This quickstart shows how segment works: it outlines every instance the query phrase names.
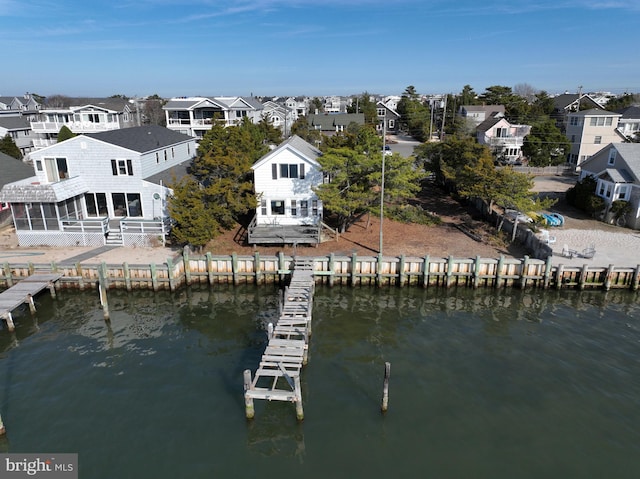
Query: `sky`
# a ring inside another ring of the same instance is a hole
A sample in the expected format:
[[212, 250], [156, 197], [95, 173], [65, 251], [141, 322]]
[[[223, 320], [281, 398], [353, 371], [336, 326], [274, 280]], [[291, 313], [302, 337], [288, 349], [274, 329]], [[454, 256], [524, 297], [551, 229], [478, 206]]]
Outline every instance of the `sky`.
[[410, 84], [421, 94], [458, 93], [468, 84], [479, 94], [491, 85], [526, 85], [552, 93], [585, 91], [640, 92], [640, 63], [638, 59], [640, 4], [638, 0], [139, 0], [0, 0], [0, 44], [4, 53], [0, 73], [0, 96], [22, 95], [27, 91], [45, 96], [55, 95], [99, 97], [121, 94], [131, 97], [157, 94], [163, 97], [188, 96], [258, 96], [383, 94], [400, 95]]

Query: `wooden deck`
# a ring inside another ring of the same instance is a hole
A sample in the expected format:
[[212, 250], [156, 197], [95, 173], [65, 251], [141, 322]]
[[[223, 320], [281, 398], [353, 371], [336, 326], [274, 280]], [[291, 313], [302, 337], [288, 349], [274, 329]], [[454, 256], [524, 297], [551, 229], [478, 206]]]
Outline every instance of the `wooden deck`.
[[255, 218], [247, 230], [247, 240], [249, 244], [318, 244], [321, 240], [321, 227], [314, 225], [255, 225]]
[[9, 331], [14, 331], [15, 327], [13, 322], [12, 311], [22, 304], [28, 304], [31, 311], [35, 313], [35, 306], [33, 300], [33, 296], [45, 289], [47, 287], [55, 298], [54, 284], [63, 274], [51, 273], [53, 274], [34, 274], [24, 279], [4, 292], [0, 293], [0, 318], [5, 319], [8, 327]]
[[274, 327], [270, 323], [268, 332], [269, 340], [253, 380], [249, 371], [245, 371], [245, 405], [248, 419], [253, 417], [253, 399], [276, 400], [294, 402], [296, 406], [296, 413], [299, 420], [303, 420], [302, 396], [300, 386], [300, 377], [301, 369], [308, 361], [308, 344], [311, 331], [313, 296], [315, 284], [313, 275], [314, 261], [308, 258], [295, 260], [290, 284], [285, 288], [278, 320]]

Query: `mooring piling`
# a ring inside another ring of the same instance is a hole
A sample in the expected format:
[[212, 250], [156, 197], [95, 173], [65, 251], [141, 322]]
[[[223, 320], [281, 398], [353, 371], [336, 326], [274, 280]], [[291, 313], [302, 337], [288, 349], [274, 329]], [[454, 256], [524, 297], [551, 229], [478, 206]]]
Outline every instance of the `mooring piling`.
[[383, 391], [381, 409], [381, 413], [386, 413], [388, 409], [389, 391], [390, 366], [390, 362], [385, 362], [385, 368], [383, 386]]

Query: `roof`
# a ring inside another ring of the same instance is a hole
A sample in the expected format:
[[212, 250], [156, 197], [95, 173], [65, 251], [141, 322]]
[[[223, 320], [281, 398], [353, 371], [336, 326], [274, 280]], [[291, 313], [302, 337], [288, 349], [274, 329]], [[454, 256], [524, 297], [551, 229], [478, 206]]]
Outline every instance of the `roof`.
[[132, 109], [136, 108], [129, 100], [117, 97], [111, 98], [79, 98], [65, 98], [64, 102], [66, 106], [55, 106], [43, 105], [43, 109], [48, 110], [62, 110], [69, 109], [73, 107], [79, 107], [91, 105], [96, 107], [103, 108], [115, 111], [123, 111], [127, 105]]
[[[636, 182], [640, 177], [640, 143], [613, 143], [606, 146], [583, 162], [581, 165], [582, 170], [599, 174], [605, 170], [610, 177], [620, 182]], [[614, 148], [617, 152], [614, 166], [612, 168], [608, 165], [609, 151]]]
[[83, 135], [85, 136], [141, 153], [157, 150], [188, 141], [195, 141], [192, 137], [157, 125], [146, 125], [146, 126], [126, 128], [113, 130], [97, 133]]
[[320, 150], [296, 135], [294, 135], [284, 141], [273, 150], [269, 152], [255, 162], [252, 168], [254, 170], [268, 159], [277, 154], [284, 149], [291, 148], [306, 158], [312, 161], [316, 161], [323, 154]]
[[335, 126], [347, 126], [351, 123], [354, 122], [360, 125], [364, 125], [364, 113], [339, 113], [335, 114], [310, 114], [307, 118], [308, 124], [312, 126], [320, 126], [320, 129], [324, 131], [335, 131]]
[[190, 173], [190, 168], [193, 160], [189, 159], [182, 162], [154, 175], [144, 178], [147, 181], [155, 184], [170, 185], [174, 180], [179, 180], [186, 176]]
[[592, 109], [577, 111], [579, 112], [573, 112], [569, 115], [576, 116], [619, 116], [621, 114], [601, 109], [593, 108]]
[[40, 184], [35, 176], [33, 176], [24, 180], [5, 185], [0, 192], [0, 201], [15, 203], [23, 203], [30, 202], [45, 203], [52, 202], [56, 203], [85, 193], [90, 190], [86, 185], [81, 177], [74, 177], [52, 183]]
[[615, 111], [615, 112], [621, 114], [621, 118], [624, 119], [640, 119], [640, 107], [638, 106], [631, 106], [624, 108], [616, 110]]
[[497, 117], [491, 117], [485, 120], [476, 127], [476, 131], [480, 131], [485, 132], [489, 130], [498, 123], [503, 120], [505, 121], [507, 120], [501, 117], [495, 118]]
[[2, 171], [2, 175], [0, 175], [0, 188], [6, 184], [28, 178], [34, 176], [34, 171], [33, 167], [0, 151], [0, 171]]
[[0, 126], [8, 130], [16, 130], [31, 129], [30, 123], [26, 117], [20, 116], [0, 116]]

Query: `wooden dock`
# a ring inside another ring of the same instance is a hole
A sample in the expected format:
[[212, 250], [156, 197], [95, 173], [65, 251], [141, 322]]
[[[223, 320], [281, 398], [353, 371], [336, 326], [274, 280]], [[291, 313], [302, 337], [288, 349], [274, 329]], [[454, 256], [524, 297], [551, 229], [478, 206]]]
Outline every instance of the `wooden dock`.
[[258, 368], [252, 380], [250, 370], [244, 371], [246, 417], [250, 419], [254, 416], [253, 399], [288, 401], [295, 403], [298, 421], [304, 418], [300, 380], [301, 368], [307, 363], [309, 339], [311, 334], [311, 327], [314, 287], [314, 262], [312, 258], [294, 259], [293, 271], [289, 285], [285, 287], [276, 325], [269, 324], [268, 333], [268, 343]]
[[12, 315], [12, 311], [22, 304], [28, 304], [31, 312], [35, 312], [35, 305], [32, 297], [46, 288], [50, 290], [52, 297], [56, 297], [55, 288], [55, 282], [62, 277], [63, 274], [53, 273], [51, 274], [34, 274], [23, 279], [19, 282], [0, 294], [0, 318], [5, 319], [9, 331], [14, 331], [15, 327]]

